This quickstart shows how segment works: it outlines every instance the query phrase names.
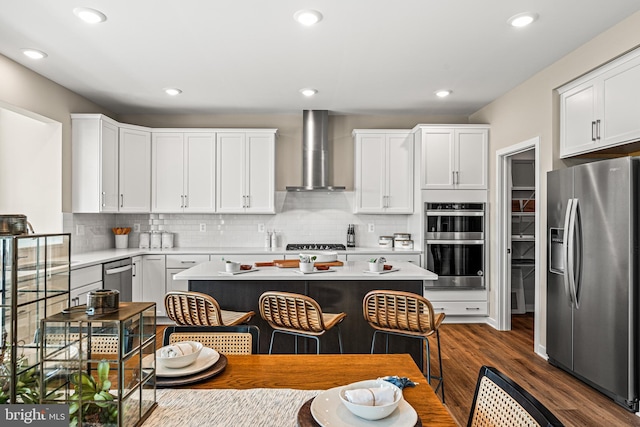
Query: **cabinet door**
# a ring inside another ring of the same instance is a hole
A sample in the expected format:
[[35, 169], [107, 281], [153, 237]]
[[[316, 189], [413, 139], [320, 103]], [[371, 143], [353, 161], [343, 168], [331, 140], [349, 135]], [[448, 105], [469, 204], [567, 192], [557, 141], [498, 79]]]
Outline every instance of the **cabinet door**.
[[595, 149], [597, 143], [596, 136], [596, 113], [597, 89], [594, 79], [576, 87], [562, 94], [560, 99], [561, 105], [561, 118], [560, 153], [560, 157], [563, 158], [593, 150]]
[[386, 146], [385, 148], [387, 161], [386, 168], [387, 191], [386, 193], [387, 199], [385, 212], [390, 214], [394, 213], [403, 214], [413, 213], [413, 195], [414, 191], [413, 180], [413, 166], [414, 160], [413, 151], [413, 134], [390, 134], [386, 136]]
[[71, 307], [81, 305], [87, 303], [87, 294], [92, 291], [99, 290], [103, 288], [103, 281], [93, 283], [71, 290], [70, 295]]
[[355, 150], [355, 213], [384, 213], [386, 190], [386, 169], [387, 165], [386, 156], [386, 135], [382, 133], [380, 134], [364, 134], [356, 135]]
[[184, 212], [204, 212], [213, 213], [215, 210], [215, 133], [200, 133], [192, 134], [186, 133], [184, 137], [185, 157], [187, 166], [185, 170], [184, 181], [184, 189], [185, 201]]
[[431, 129], [422, 131], [422, 171], [421, 188], [426, 189], [454, 189], [455, 156], [454, 151], [455, 142], [453, 129]]
[[183, 179], [184, 175], [184, 158], [183, 137], [183, 133], [154, 133], [152, 139], [152, 212], [182, 212], [184, 205]]
[[245, 133], [230, 133], [218, 133], [216, 136], [216, 211], [220, 213], [240, 213], [244, 212], [245, 198], [244, 188], [245, 172], [245, 156], [244, 151]]
[[125, 128], [120, 128], [119, 155], [120, 163], [119, 178], [120, 200], [119, 212], [142, 212], [146, 213], [150, 212], [151, 172], [151, 141], [150, 132], [143, 131]]
[[137, 256], [132, 258], [132, 302], [143, 302], [143, 282], [142, 278], [143, 272], [142, 260], [142, 256]]
[[488, 131], [484, 129], [459, 129], [455, 131], [457, 154], [456, 180], [455, 183], [457, 189], [487, 189], [487, 171]]
[[640, 111], [640, 56], [614, 69], [602, 76], [603, 93], [602, 106], [602, 119], [601, 124], [599, 145], [606, 146], [615, 145], [640, 139], [640, 120], [638, 120], [638, 111]]
[[249, 133], [246, 135], [245, 148], [246, 163], [245, 184], [246, 182], [245, 193], [246, 199], [245, 204], [247, 213], [275, 213], [275, 135], [267, 133], [259, 134], [253, 134]]
[[101, 155], [100, 163], [101, 169], [101, 191], [100, 212], [118, 212], [118, 127], [112, 124], [101, 120], [101, 133], [100, 137]]
[[164, 297], [166, 293], [165, 282], [165, 256], [161, 255], [146, 255], [142, 257], [143, 270], [142, 279], [143, 283], [142, 288], [142, 302], [156, 302], [156, 316], [166, 316], [166, 312], [164, 304]]

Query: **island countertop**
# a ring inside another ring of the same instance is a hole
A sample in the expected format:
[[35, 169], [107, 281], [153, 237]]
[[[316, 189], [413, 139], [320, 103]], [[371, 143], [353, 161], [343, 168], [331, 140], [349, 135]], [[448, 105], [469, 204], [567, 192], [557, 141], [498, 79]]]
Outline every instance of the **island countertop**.
[[387, 281], [426, 280], [430, 281], [439, 279], [436, 274], [409, 262], [393, 261], [392, 266], [394, 271], [380, 274], [368, 272], [368, 263], [363, 261], [346, 261], [343, 266], [335, 266], [326, 271], [314, 273], [302, 274], [298, 268], [260, 267], [254, 267], [252, 271], [236, 274], [225, 273], [224, 261], [217, 260], [202, 263], [179, 273], [174, 275], [174, 280], [186, 280], [190, 281], [207, 280], [270, 281], [296, 280], [313, 281], [346, 281], [361, 280], [374, 281], [378, 280]]

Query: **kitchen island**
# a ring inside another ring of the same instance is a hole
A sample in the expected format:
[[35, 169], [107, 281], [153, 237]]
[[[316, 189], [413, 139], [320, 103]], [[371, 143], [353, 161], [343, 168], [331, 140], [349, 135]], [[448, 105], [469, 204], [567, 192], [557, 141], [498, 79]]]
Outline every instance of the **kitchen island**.
[[[188, 280], [189, 290], [208, 294], [214, 297], [223, 309], [238, 311], [253, 311], [258, 314], [249, 322], [260, 327], [260, 353], [267, 353], [272, 329], [260, 318], [258, 302], [261, 293], [271, 290], [300, 293], [311, 297], [318, 301], [324, 312], [335, 313], [344, 311], [348, 315], [341, 325], [345, 353], [369, 353], [373, 331], [362, 316], [362, 302], [366, 293], [375, 289], [387, 289], [411, 292], [423, 295], [423, 282], [437, 280], [437, 275], [414, 264], [407, 262], [393, 262], [393, 271], [382, 274], [368, 273], [368, 262], [348, 261], [342, 266], [331, 267], [330, 271], [307, 274], [303, 274], [296, 268], [259, 267], [253, 271], [234, 275], [224, 274], [224, 261], [210, 261], [198, 265], [175, 275], [174, 280]], [[395, 353], [410, 353], [418, 363], [421, 357], [420, 340], [391, 336], [389, 340], [390, 350]], [[274, 353], [292, 353], [294, 348], [293, 337], [277, 333], [274, 345]], [[321, 353], [338, 353], [337, 331], [332, 330], [322, 337]], [[303, 352], [315, 352], [315, 344], [306, 342], [301, 347]], [[378, 339], [376, 352], [383, 352], [385, 339]]]

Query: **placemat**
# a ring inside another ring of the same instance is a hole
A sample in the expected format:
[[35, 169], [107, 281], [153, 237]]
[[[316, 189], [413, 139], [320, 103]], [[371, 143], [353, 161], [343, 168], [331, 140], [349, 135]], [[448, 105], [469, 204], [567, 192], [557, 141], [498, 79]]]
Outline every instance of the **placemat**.
[[297, 415], [300, 408], [305, 402], [319, 394], [321, 390], [272, 389], [263, 388], [245, 390], [227, 389], [203, 390], [197, 389], [157, 389], [157, 400], [158, 406], [144, 423], [144, 427], [153, 426], [191, 426], [195, 427], [208, 426], [224, 427], [235, 426], [282, 427], [297, 427]]

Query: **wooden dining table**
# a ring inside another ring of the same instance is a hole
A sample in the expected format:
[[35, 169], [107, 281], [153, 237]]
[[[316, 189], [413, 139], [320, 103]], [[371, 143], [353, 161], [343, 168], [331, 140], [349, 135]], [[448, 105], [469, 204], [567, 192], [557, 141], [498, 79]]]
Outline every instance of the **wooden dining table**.
[[320, 355], [227, 355], [227, 365], [223, 371], [214, 377], [195, 383], [175, 388], [196, 389], [231, 389], [280, 388], [308, 390], [324, 390], [360, 381], [391, 375], [408, 378], [417, 383], [416, 387], [406, 387], [403, 391], [404, 398], [416, 411], [423, 426], [457, 426], [452, 417], [421, 373], [409, 354], [322, 354]]

